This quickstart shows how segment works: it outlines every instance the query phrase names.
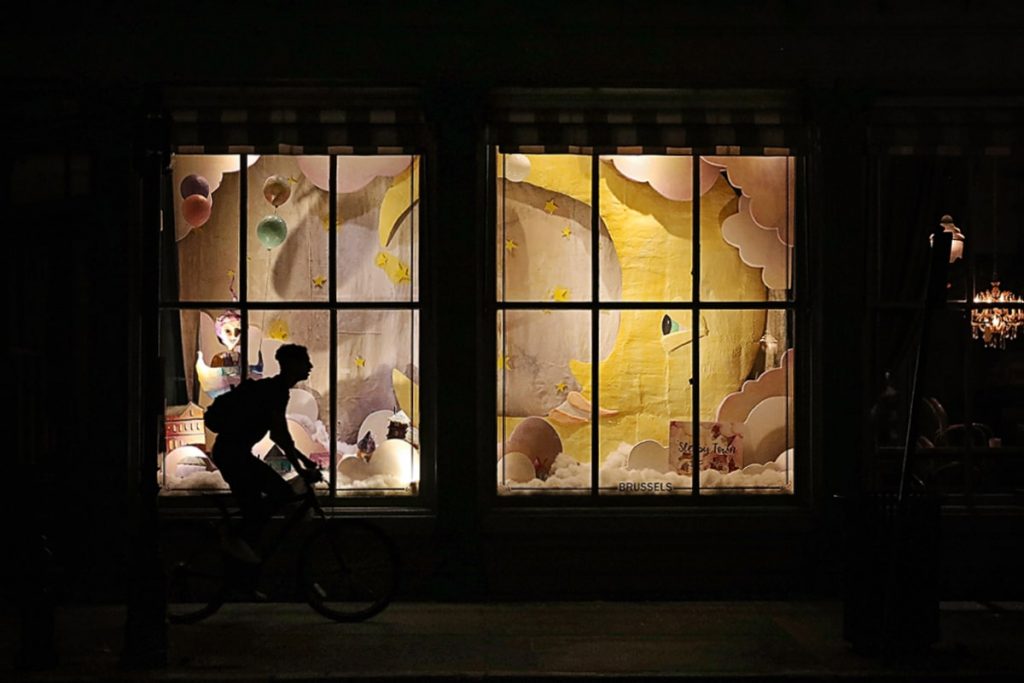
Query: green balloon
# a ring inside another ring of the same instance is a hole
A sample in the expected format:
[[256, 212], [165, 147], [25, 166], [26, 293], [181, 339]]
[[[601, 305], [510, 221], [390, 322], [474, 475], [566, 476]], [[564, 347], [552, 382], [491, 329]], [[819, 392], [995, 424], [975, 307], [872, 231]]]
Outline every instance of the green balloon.
[[257, 225], [256, 229], [257, 237], [262, 244], [268, 249], [272, 249], [282, 244], [287, 235], [288, 229], [286, 222], [278, 216], [274, 215], [268, 215], [261, 219]]

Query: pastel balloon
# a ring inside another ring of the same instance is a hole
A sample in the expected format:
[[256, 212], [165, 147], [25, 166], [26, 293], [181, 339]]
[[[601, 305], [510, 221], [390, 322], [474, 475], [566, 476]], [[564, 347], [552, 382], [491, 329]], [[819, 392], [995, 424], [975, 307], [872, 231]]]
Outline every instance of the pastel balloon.
[[212, 200], [208, 197], [198, 194], [193, 194], [184, 199], [182, 205], [182, 216], [187, 223], [197, 228], [202, 226], [209, 220], [212, 210]]
[[285, 221], [277, 215], [268, 215], [261, 219], [257, 225], [256, 231], [258, 240], [268, 249], [272, 249], [282, 244], [287, 236], [288, 229]]
[[329, 157], [325, 156], [307, 156], [298, 158], [297, 165], [307, 180], [320, 189], [326, 191], [328, 190], [330, 169], [329, 168]]
[[180, 185], [180, 192], [183, 199], [193, 195], [200, 195], [204, 197], [209, 197], [211, 191], [209, 182], [204, 176], [196, 174], [190, 174], [183, 179]]
[[505, 161], [504, 172], [507, 179], [512, 182], [520, 182], [526, 179], [530, 173], [531, 167], [531, 163], [528, 157], [523, 154], [510, 154], [505, 156]]
[[412, 160], [412, 156], [396, 156], [382, 155], [380, 156], [356, 156], [339, 158], [337, 189], [338, 193], [348, 193], [358, 191], [367, 185], [375, 178], [381, 176], [394, 176], [407, 169]]
[[267, 178], [263, 186], [263, 192], [265, 199], [275, 207], [279, 207], [289, 199], [291, 192], [290, 185], [286, 177], [278, 175], [274, 175]]
[[[412, 156], [378, 155], [380, 156], [355, 156], [338, 158], [337, 185], [338, 193], [349, 193], [362, 189], [375, 178], [381, 176], [395, 176], [408, 168], [412, 161]], [[308, 180], [318, 188], [325, 191], [329, 190], [330, 158], [325, 156], [313, 156], [309, 157], [300, 157], [297, 162], [299, 168]]]

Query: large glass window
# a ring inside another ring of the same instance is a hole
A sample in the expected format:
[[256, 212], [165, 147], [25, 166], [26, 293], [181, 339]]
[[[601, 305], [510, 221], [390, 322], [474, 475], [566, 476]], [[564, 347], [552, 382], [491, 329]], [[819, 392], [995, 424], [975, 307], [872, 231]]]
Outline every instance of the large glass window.
[[[910, 417], [910, 399], [916, 389], [918, 418], [908, 482], [913, 489], [983, 500], [1014, 493], [1024, 485], [1024, 303], [1020, 297], [1024, 284], [1019, 218], [1024, 194], [1024, 164], [1019, 157], [995, 155], [942, 155], [915, 150], [913, 154], [876, 157], [877, 217], [875, 223], [872, 298], [875, 327], [871, 414], [875, 456], [868, 469], [871, 486], [890, 490], [898, 484]], [[944, 274], [946, 296], [925, 324], [924, 295], [928, 276], [930, 235], [938, 229], [952, 234], [953, 248]], [[921, 368], [916, 386], [914, 369]]]
[[[165, 423], [160, 478], [164, 493], [227, 488], [210, 456], [216, 435], [204, 427], [204, 412], [214, 399], [248, 378], [269, 378], [280, 372], [274, 353], [285, 343], [306, 345], [314, 366], [311, 376], [291, 390], [285, 418], [297, 447], [328, 470], [322, 487], [332, 493], [416, 493], [419, 482], [419, 225], [418, 214], [419, 164], [416, 156], [174, 155], [165, 180], [160, 247], [161, 287], [160, 345], [164, 368]], [[279, 449], [266, 437], [253, 446], [253, 453], [288, 477], [295, 476]]]
[[793, 272], [797, 159], [791, 156], [531, 154], [496, 153], [497, 430], [497, 485], [499, 493], [630, 494], [791, 493], [794, 485], [793, 354], [796, 305]]

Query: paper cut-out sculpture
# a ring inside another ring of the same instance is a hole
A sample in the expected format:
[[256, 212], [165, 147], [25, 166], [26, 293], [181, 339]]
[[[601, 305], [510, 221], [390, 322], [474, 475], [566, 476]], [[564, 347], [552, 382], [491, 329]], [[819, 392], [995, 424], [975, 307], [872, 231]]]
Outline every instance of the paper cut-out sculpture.
[[[202, 350], [197, 351], [196, 369], [201, 387], [210, 398], [215, 398], [240, 382], [241, 378], [240, 366], [241, 360], [238, 346], [241, 340], [241, 317], [237, 310], [230, 310], [222, 312], [215, 322], [215, 331], [218, 339], [226, 348], [213, 356], [207, 365]], [[257, 380], [262, 376], [263, 366], [262, 351], [259, 351], [259, 361], [249, 368], [249, 376]]]

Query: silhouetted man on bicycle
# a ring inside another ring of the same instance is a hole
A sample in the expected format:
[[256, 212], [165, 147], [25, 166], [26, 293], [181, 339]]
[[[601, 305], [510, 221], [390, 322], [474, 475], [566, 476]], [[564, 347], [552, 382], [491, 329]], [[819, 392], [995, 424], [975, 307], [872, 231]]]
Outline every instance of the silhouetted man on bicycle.
[[212, 452], [212, 458], [237, 500], [243, 519], [240, 538], [225, 538], [226, 550], [243, 561], [258, 562], [259, 558], [250, 545], [255, 541], [263, 525], [273, 512], [296, 497], [293, 489], [274, 469], [252, 453], [253, 446], [267, 434], [309, 486], [321, 479], [318, 466], [297, 448], [289, 432], [285, 415], [291, 388], [309, 377], [312, 366], [306, 347], [294, 344], [280, 346], [275, 355], [280, 367], [279, 375], [249, 383], [232, 391], [245, 391], [242, 414], [218, 433]]

